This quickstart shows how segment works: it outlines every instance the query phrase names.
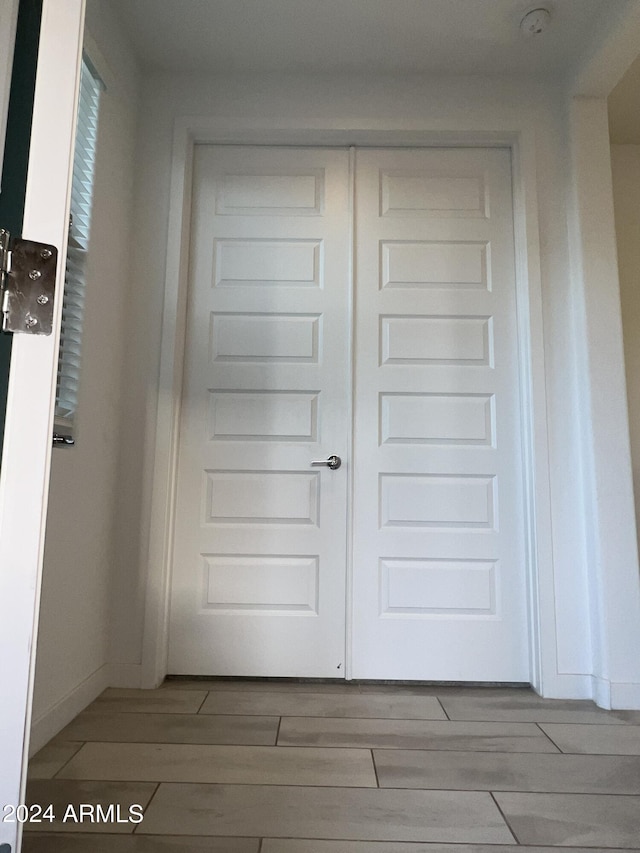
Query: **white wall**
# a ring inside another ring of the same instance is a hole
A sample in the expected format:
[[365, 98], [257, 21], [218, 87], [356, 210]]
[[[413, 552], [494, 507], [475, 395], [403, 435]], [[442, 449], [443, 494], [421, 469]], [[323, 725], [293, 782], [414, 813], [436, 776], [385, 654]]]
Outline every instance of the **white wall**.
[[132, 314], [143, 319], [128, 340], [127, 361], [132, 367], [125, 392], [127, 422], [122, 471], [123, 480], [117, 584], [118, 611], [114, 615], [114, 660], [134, 666], [140, 663], [144, 612], [145, 568], [149, 531], [149, 494], [153, 461], [168, 211], [171, 149], [174, 119], [179, 116], [202, 116], [244, 122], [248, 128], [257, 122], [305, 123], [337, 130], [360, 127], [378, 131], [399, 130], [527, 130], [535, 141], [537, 177], [534, 188], [539, 208], [541, 267], [545, 340], [546, 388], [548, 397], [553, 544], [546, 566], [555, 595], [547, 610], [552, 614], [545, 630], [558, 632], [558, 657], [549, 664], [555, 669], [551, 690], [560, 695], [587, 695], [591, 665], [589, 610], [586, 571], [580, 431], [571, 281], [568, 257], [567, 219], [568, 177], [568, 135], [566, 103], [559, 92], [528, 82], [524, 98], [521, 83], [497, 79], [383, 78], [359, 77], [295, 78], [267, 76], [224, 79], [151, 75], [143, 81], [135, 218], [140, 248], [135, 260], [136, 286], [132, 294]]
[[640, 529], [640, 144], [612, 145], [612, 166], [620, 284], [630, 432], [636, 504], [636, 519]]
[[124, 357], [131, 246], [135, 146], [138, 112], [138, 69], [104, 3], [88, 2], [85, 48], [107, 87], [101, 97], [90, 248], [88, 263], [86, 307], [75, 448], [54, 450], [53, 458], [38, 645], [34, 706], [34, 748], [39, 746], [108, 684], [112, 578], [116, 559], [116, 510], [122, 494], [117, 474], [121, 437], [122, 387], [127, 375]]
[[580, 380], [580, 417], [585, 491], [584, 507], [588, 549], [592, 627], [594, 697], [605, 707], [630, 708], [640, 706], [640, 592], [624, 362], [623, 337], [618, 273], [610, 147], [606, 99], [574, 97], [570, 105], [572, 206], [570, 245], [573, 261], [575, 324], [580, 330], [577, 353], [577, 367]]

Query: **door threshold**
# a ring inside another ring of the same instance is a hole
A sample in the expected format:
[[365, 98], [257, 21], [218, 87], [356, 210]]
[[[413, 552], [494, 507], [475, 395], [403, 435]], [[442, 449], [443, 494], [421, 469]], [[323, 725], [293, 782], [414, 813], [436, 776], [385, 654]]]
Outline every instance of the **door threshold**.
[[192, 682], [197, 681], [205, 683], [222, 682], [237, 682], [273, 684], [341, 684], [379, 686], [412, 686], [462, 688], [492, 688], [531, 689], [531, 684], [527, 682], [450, 681], [422, 680], [364, 679], [315, 678], [249, 676], [187, 675], [168, 674], [165, 679], [165, 683], [171, 682], [177, 686], [182, 682]]

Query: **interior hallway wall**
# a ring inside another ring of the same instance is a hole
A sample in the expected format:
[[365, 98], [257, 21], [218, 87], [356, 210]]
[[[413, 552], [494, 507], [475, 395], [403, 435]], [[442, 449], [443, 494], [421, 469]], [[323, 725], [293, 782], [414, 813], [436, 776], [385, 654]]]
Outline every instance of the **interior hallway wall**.
[[122, 385], [126, 378], [125, 349], [125, 323], [130, 285], [134, 167], [138, 107], [139, 71], [127, 42], [104, 3], [88, 2], [85, 49], [105, 85], [100, 104], [93, 206], [88, 267], [81, 371], [76, 429], [76, 447], [54, 450], [53, 456], [38, 643], [34, 705], [34, 750], [110, 682], [109, 657], [112, 577], [114, 573], [117, 505], [123, 495], [117, 472], [121, 438]]
[[564, 681], [564, 690], [579, 696], [591, 667], [584, 527], [584, 504], [574, 327], [572, 312], [572, 283], [567, 238], [568, 156], [567, 104], [562, 92], [527, 81], [527, 98], [522, 98], [522, 83], [497, 78], [353, 77], [298, 77], [274, 76], [219, 78], [158, 74], [145, 77], [141, 105], [140, 138], [135, 215], [139, 252], [134, 260], [137, 286], [132, 293], [132, 315], [145, 318], [128, 338], [127, 361], [132, 367], [123, 400], [128, 422], [123, 450], [122, 471], [134, 488], [125, 490], [120, 509], [121, 530], [116, 593], [120, 606], [114, 616], [114, 652], [116, 661], [133, 667], [141, 661], [150, 498], [158, 395], [168, 392], [158, 384], [173, 126], [176, 118], [185, 115], [236, 120], [249, 126], [255, 121], [283, 120], [336, 129], [360, 126], [378, 130], [414, 131], [423, 127], [445, 131], [457, 127], [529, 129], [535, 138], [545, 341], [546, 392], [548, 396], [553, 542], [553, 581], [555, 585], [555, 617], [544, 629], [558, 632], [557, 672]]
[[615, 212], [621, 299], [630, 434], [636, 505], [636, 521], [640, 530], [640, 144], [614, 144], [611, 149]]

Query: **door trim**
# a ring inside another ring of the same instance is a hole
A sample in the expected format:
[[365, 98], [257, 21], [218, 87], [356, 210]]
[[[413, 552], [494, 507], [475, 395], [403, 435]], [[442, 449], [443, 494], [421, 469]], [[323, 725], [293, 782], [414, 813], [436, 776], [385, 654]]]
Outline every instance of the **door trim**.
[[[508, 147], [512, 154], [517, 316], [523, 450], [523, 489], [529, 629], [530, 682], [540, 695], [557, 695], [559, 678], [566, 684], [566, 676], [558, 675], [548, 446], [539, 232], [536, 184], [535, 126], [491, 128], [461, 126], [444, 133], [424, 125], [408, 130], [390, 129], [381, 131], [365, 122], [347, 129], [289, 120], [241, 120], [186, 117], [177, 119], [174, 126], [159, 387], [151, 500], [141, 681], [142, 687], [157, 687], [167, 673], [169, 603], [175, 508], [176, 476], [184, 355], [193, 153], [195, 144], [280, 145], [324, 147]], [[577, 682], [572, 694], [587, 696], [588, 687]]]

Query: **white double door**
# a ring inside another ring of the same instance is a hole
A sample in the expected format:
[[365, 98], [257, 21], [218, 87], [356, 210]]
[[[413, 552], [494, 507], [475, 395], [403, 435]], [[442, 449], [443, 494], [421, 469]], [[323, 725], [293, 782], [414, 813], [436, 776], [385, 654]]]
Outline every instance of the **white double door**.
[[[528, 681], [528, 637], [523, 532], [520, 410], [510, 160], [507, 149], [312, 149], [196, 146], [194, 170], [191, 259], [172, 574], [169, 672], [189, 674], [477, 681]], [[338, 469], [312, 464], [336, 455], [342, 460]]]

